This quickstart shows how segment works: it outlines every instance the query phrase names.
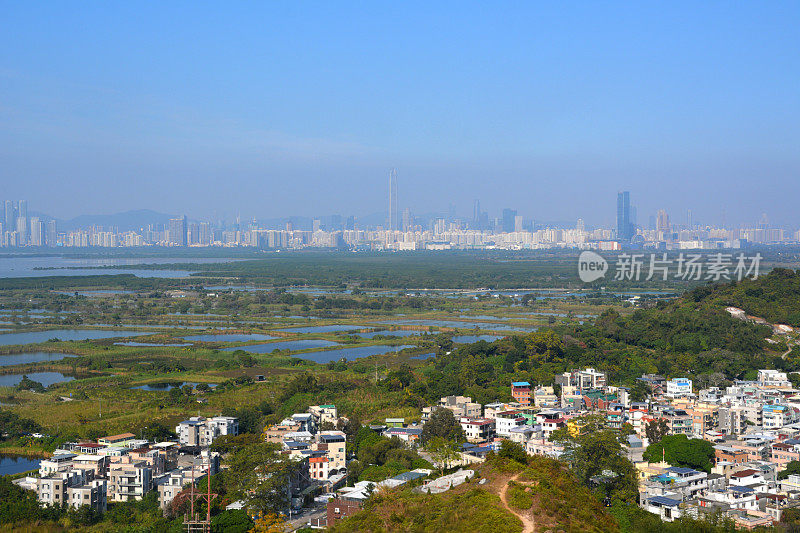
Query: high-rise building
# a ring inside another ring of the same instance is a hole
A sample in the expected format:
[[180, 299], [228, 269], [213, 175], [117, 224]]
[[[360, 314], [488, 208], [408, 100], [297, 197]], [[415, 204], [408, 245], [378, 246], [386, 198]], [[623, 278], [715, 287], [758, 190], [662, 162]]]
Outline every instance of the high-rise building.
[[6, 231], [13, 232], [16, 228], [16, 224], [17, 214], [16, 207], [14, 202], [10, 200], [5, 200], [5, 211], [4, 216], [5, 222], [4, 226]]
[[181, 246], [187, 246], [187, 219], [185, 215], [178, 218], [170, 219], [168, 227], [168, 239], [171, 244]]
[[392, 230], [396, 230], [399, 228], [398, 219], [399, 215], [398, 210], [398, 204], [397, 191], [398, 187], [397, 182], [397, 174], [396, 169], [392, 169], [389, 174], [388, 183], [388, 222], [387, 229]]
[[502, 210], [502, 231], [509, 233], [514, 231], [515, 219], [518, 211], [508, 208]]
[[199, 225], [199, 244], [202, 246], [207, 246], [211, 244], [211, 230], [209, 222], [201, 222]]
[[585, 232], [585, 224], [583, 219], [579, 218], [578, 220], [577, 218], [576, 228], [577, 232], [581, 233]]
[[192, 245], [196, 245], [200, 244], [200, 228], [198, 223], [193, 223], [188, 226], [187, 244]]
[[412, 220], [410, 209], [408, 207], [403, 210], [402, 221], [402, 231], [406, 232], [410, 231], [412, 224], [411, 220]]
[[38, 217], [30, 217], [30, 234], [29, 241], [32, 246], [43, 246], [45, 238], [44, 233], [44, 227], [41, 221]]
[[16, 230], [19, 236], [19, 243], [22, 247], [28, 243], [28, 229], [27, 218], [18, 215], [16, 223]]
[[667, 214], [666, 210], [662, 209], [657, 212], [656, 231], [665, 235], [671, 232], [671, 227], [668, 214]]
[[616, 235], [619, 242], [630, 242], [633, 235], [633, 226], [631, 216], [630, 195], [629, 191], [623, 191], [618, 193], [617, 202]]
[[514, 231], [517, 232], [522, 232], [523, 230], [523, 217], [520, 215], [516, 215], [514, 219]]
[[46, 235], [45, 239], [46, 241], [46, 245], [52, 247], [57, 245], [57, 228], [55, 220], [49, 220], [46, 225]]

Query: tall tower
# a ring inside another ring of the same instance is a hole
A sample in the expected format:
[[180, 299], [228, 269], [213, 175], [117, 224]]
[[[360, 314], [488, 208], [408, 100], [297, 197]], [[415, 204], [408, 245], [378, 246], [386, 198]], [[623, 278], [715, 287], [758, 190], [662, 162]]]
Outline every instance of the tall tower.
[[617, 202], [617, 211], [616, 224], [617, 228], [616, 235], [618, 241], [623, 242], [630, 242], [632, 237], [632, 223], [630, 215], [630, 195], [629, 191], [623, 191], [618, 193]]
[[399, 222], [398, 202], [397, 193], [397, 174], [396, 169], [393, 168], [389, 173], [388, 186], [388, 223], [387, 228], [393, 231], [399, 229], [398, 220]]

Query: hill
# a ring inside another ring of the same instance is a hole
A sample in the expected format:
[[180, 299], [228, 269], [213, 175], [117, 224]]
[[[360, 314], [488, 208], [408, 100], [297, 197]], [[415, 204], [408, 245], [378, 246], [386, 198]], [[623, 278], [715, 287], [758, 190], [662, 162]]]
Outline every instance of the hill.
[[454, 532], [499, 531], [507, 532], [558, 531], [615, 532], [619, 530], [614, 519], [588, 489], [580, 485], [562, 463], [551, 459], [531, 456], [527, 465], [496, 459], [476, 467], [476, 475], [472, 480], [441, 494], [418, 494], [409, 489], [379, 493], [369, 500], [362, 511], [330, 528], [331, 532], [339, 533], [359, 531], [386, 532], [414, 531], [419, 532]]
[[697, 288], [687, 293], [685, 299], [700, 303], [710, 307], [721, 308], [731, 306], [743, 309], [747, 314], [763, 318], [769, 322], [800, 327], [800, 272], [782, 268], [776, 268], [766, 275], [754, 280], [749, 278], [736, 283]]

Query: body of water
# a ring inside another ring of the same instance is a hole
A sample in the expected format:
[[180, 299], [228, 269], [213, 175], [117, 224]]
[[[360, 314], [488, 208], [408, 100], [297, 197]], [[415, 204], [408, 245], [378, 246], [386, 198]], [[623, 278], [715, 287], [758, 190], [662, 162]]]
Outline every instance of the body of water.
[[403, 345], [399, 346], [371, 346], [333, 349], [316, 352], [311, 352], [294, 355], [296, 357], [305, 359], [320, 363], [326, 363], [332, 361], [337, 361], [343, 358], [349, 361], [370, 356], [392, 352], [397, 352], [407, 348], [413, 348], [413, 345]]
[[454, 336], [452, 339], [454, 343], [458, 343], [463, 344], [474, 343], [483, 340], [487, 342], [493, 342], [503, 337], [500, 336], [490, 335], [461, 335], [459, 336]]
[[62, 341], [89, 340], [102, 339], [120, 337], [129, 337], [153, 334], [149, 332], [144, 332], [120, 330], [91, 330], [64, 329], [60, 330], [52, 330], [32, 332], [0, 334], [0, 345], [8, 345], [25, 344], [46, 342], [50, 339], [57, 338]]
[[33, 470], [38, 470], [40, 461], [40, 459], [30, 458], [24, 456], [8, 455], [0, 455], [0, 475], [12, 475]]
[[279, 337], [261, 334], [206, 334], [204, 335], [197, 335], [182, 337], [186, 340], [192, 341], [213, 342], [240, 342], [273, 340]]
[[501, 317], [486, 315], [460, 315], [459, 318], [477, 320], [510, 320], [510, 317]]
[[[190, 385], [195, 388], [199, 383], [195, 382], [176, 382], [174, 383], [153, 383], [131, 387], [133, 388], [148, 391], [168, 391], [174, 388], [178, 388], [182, 387], [186, 385]], [[207, 383], [210, 388], [214, 388], [218, 385], [214, 383]]]
[[47, 387], [56, 383], [71, 381], [75, 379], [74, 377], [66, 376], [59, 372], [32, 372], [28, 373], [10, 374], [0, 375], [0, 387], [13, 387], [20, 383], [22, 380], [23, 375], [27, 375], [29, 379], [42, 383], [43, 386]]
[[36, 352], [31, 352], [29, 353], [18, 353], [6, 355], [0, 355], [0, 367], [21, 364], [57, 361], [65, 358], [66, 357], [74, 357], [73, 355], [62, 353]]
[[413, 330], [381, 330], [377, 331], [373, 331], [365, 333], [358, 333], [357, 335], [363, 338], [372, 338], [376, 336], [397, 337], [401, 337], [416, 336], [420, 335], [425, 332]]
[[0, 278], [19, 277], [66, 276], [133, 274], [139, 277], [177, 278], [190, 276], [191, 271], [183, 271], [148, 269], [144, 270], [117, 268], [91, 268], [95, 267], [122, 267], [127, 265], [164, 264], [180, 263], [185, 264], [203, 264], [231, 262], [235, 259], [223, 258], [182, 258], [178, 257], [168, 258], [78, 258], [63, 256], [29, 257], [14, 256], [0, 256]]
[[316, 339], [304, 339], [300, 340], [277, 342], [247, 346], [226, 348], [223, 350], [228, 351], [243, 350], [254, 353], [270, 353], [275, 350], [289, 350], [293, 351], [317, 348], [325, 348], [338, 345], [339, 344], [331, 341]]
[[115, 345], [133, 347], [182, 347], [191, 346], [191, 343], [179, 343], [175, 344], [155, 343], [138, 342], [132, 341], [126, 342], [120, 342], [114, 343]]
[[300, 327], [279, 329], [278, 331], [297, 333], [324, 333], [346, 331], [356, 331], [366, 329], [366, 326], [352, 325], [326, 325], [322, 326], [316, 326]]
[[478, 329], [513, 332], [526, 332], [535, 331], [539, 328], [533, 327], [516, 326], [507, 324], [483, 322], [466, 322], [451, 320], [414, 319], [414, 320], [389, 321], [384, 323], [389, 324], [419, 326], [426, 327], [470, 329]]

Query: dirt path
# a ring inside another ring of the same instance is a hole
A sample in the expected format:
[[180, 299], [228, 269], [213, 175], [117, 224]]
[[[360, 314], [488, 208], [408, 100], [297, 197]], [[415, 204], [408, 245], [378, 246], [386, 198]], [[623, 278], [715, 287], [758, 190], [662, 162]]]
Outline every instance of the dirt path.
[[535, 524], [532, 518], [528, 516], [519, 513], [509, 506], [506, 493], [510, 482], [517, 480], [521, 474], [517, 474], [508, 481], [502, 488], [499, 495], [502, 502], [505, 508], [521, 520], [523, 524], [523, 533], [535, 533]]

